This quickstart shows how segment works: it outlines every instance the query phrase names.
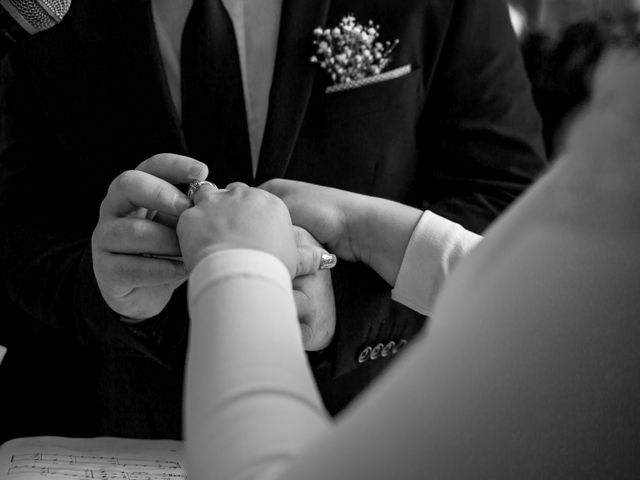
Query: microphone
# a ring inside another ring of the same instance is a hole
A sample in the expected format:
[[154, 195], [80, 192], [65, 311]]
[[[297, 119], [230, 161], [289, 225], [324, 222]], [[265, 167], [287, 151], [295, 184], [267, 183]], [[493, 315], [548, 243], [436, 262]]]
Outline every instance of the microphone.
[[16, 44], [29, 36], [48, 29], [60, 23], [70, 7], [71, 0], [0, 0], [0, 59]]

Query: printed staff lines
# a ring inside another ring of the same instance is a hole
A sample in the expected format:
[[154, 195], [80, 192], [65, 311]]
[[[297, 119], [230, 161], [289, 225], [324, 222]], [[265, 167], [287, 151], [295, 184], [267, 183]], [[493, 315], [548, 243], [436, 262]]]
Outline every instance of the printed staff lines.
[[13, 454], [7, 474], [16, 478], [23, 475], [93, 480], [186, 480], [186, 474], [180, 462], [175, 460], [162, 460], [127, 457], [79, 455], [67, 455], [43, 453]]

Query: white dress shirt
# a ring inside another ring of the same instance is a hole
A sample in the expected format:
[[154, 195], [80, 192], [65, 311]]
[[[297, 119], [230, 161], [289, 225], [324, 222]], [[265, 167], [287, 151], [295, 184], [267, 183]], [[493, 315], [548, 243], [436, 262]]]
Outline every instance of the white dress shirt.
[[[223, 5], [227, 9], [234, 27], [242, 76], [253, 169], [255, 175], [261, 145], [265, 127], [276, 53], [282, 0], [222, 0]], [[185, 22], [194, 0], [152, 0], [152, 8], [158, 41], [171, 94], [179, 116], [181, 115], [180, 62], [181, 40]]]

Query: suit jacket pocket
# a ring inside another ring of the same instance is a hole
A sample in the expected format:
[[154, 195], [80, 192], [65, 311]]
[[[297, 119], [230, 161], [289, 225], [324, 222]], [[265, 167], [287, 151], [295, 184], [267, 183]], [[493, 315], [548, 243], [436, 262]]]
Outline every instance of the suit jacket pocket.
[[330, 86], [325, 89], [325, 93], [329, 94], [342, 91], [360, 88], [377, 83], [388, 81], [402, 77], [411, 73], [412, 69], [411, 65], [409, 64], [384, 72], [380, 74], [364, 78], [363, 79], [348, 83], [344, 83]]
[[416, 103], [418, 99], [418, 90], [420, 85], [421, 71], [419, 67], [414, 67], [410, 72], [394, 77], [352, 88], [338, 90], [326, 94], [324, 87], [317, 100], [321, 103], [326, 116], [341, 122], [348, 118], [386, 111], [400, 105], [406, 105], [406, 102]]

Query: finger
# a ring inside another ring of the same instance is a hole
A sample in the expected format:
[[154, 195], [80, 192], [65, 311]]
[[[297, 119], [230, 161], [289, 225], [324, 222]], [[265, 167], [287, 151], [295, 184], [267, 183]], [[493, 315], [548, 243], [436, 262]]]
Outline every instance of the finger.
[[216, 185], [207, 181], [201, 182], [198, 188], [192, 196], [192, 200], [194, 205], [196, 205], [200, 202], [206, 199], [211, 199], [219, 190]]
[[321, 350], [328, 346], [332, 338], [332, 329], [328, 329], [328, 324], [322, 319], [316, 319], [317, 314], [314, 312], [313, 303], [309, 297], [301, 291], [293, 289], [293, 292], [304, 349], [307, 351], [316, 351]]
[[178, 239], [175, 229], [163, 225], [154, 221], [131, 217], [123, 217], [101, 224], [95, 236], [95, 244], [100, 249], [111, 253], [134, 254], [151, 254], [173, 256], [180, 256], [180, 248]]
[[312, 315], [312, 305], [310, 299], [302, 292], [297, 290], [293, 290], [293, 294], [301, 332], [304, 347], [306, 351], [313, 342], [313, 330], [309, 322]]
[[317, 241], [307, 230], [302, 227], [298, 225], [294, 225], [292, 226], [296, 243], [296, 245], [300, 247], [307, 246], [321, 246]]
[[153, 221], [173, 229], [177, 228], [178, 219], [179, 221], [179, 216], [170, 214], [166, 214], [162, 212], [157, 212], [152, 219]]
[[113, 285], [117, 285], [119, 291], [128, 292], [135, 288], [142, 287], [150, 287], [179, 282], [187, 277], [187, 270], [183, 263], [169, 260], [152, 258], [134, 255], [108, 254], [103, 257], [101, 267], [104, 271], [109, 272], [108, 278]]
[[129, 217], [154, 219], [153, 218], [157, 212], [153, 210], [149, 210], [145, 208], [138, 208], [134, 210], [127, 213], [128, 218]]
[[281, 198], [283, 198], [291, 194], [294, 194], [302, 192], [309, 192], [315, 185], [300, 181], [281, 179], [272, 179], [260, 185], [259, 188], [267, 191]]
[[173, 185], [162, 179], [145, 172], [134, 170], [130, 170], [121, 174], [111, 183], [106, 197], [101, 207], [101, 214], [117, 216], [122, 216], [140, 208], [157, 211], [166, 214], [179, 216], [184, 210], [191, 207], [191, 203], [188, 198]]
[[168, 153], [161, 153], [153, 156], [139, 164], [136, 169], [163, 179], [168, 182], [174, 184], [188, 183], [194, 180], [203, 180], [207, 177], [209, 173], [207, 165], [190, 157]]
[[226, 190], [233, 190], [237, 188], [245, 187], [249, 187], [248, 186], [246, 183], [240, 182], [232, 182], [225, 187]]
[[330, 255], [322, 248], [314, 246], [305, 245], [297, 248], [297, 260], [295, 277], [316, 273], [320, 268], [323, 260], [323, 255]]

